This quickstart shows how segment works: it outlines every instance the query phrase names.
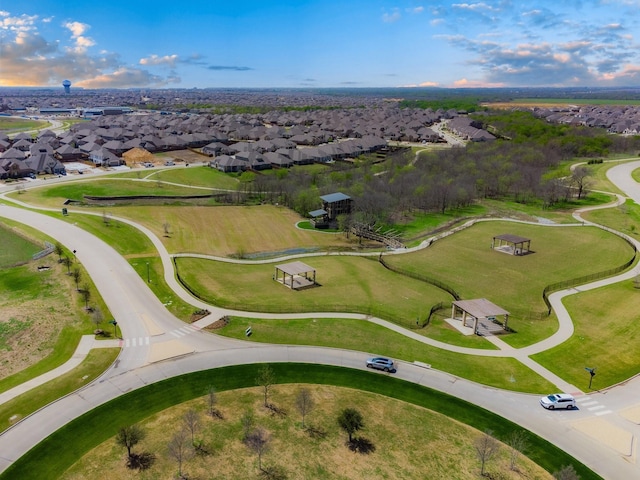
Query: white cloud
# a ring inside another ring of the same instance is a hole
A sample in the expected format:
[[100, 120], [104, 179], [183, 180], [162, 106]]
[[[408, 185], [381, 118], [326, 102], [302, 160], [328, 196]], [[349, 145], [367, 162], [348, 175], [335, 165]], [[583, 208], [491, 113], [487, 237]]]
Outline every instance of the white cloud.
[[[85, 88], [128, 88], [144, 86], [148, 86], [155, 87], [167, 85], [168, 80], [160, 76], [154, 75], [145, 70], [123, 67], [110, 73], [103, 73], [76, 83], [76, 85]], [[181, 80], [177, 77], [172, 77], [172, 82], [177, 83]]]
[[401, 13], [397, 10], [392, 11], [394, 12], [388, 13], [384, 13], [382, 16], [382, 21], [386, 23], [392, 23], [397, 22], [401, 17]]
[[76, 38], [82, 36], [90, 27], [89, 25], [79, 22], [68, 22], [64, 24], [64, 27], [71, 31], [73, 37]]
[[143, 65], [154, 66], [158, 66], [163, 65], [173, 67], [175, 67], [175, 65], [178, 60], [178, 55], [175, 54], [171, 55], [160, 56], [153, 54], [148, 57], [140, 59], [139, 64]]

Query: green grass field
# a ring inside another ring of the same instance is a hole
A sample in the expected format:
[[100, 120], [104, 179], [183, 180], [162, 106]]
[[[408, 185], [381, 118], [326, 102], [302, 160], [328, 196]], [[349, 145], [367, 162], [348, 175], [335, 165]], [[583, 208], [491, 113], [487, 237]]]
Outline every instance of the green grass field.
[[634, 281], [630, 280], [591, 291], [583, 292], [568, 297], [563, 301], [574, 321], [575, 333], [568, 341], [557, 347], [536, 355], [533, 358], [566, 380], [586, 391], [589, 383], [589, 374], [583, 368], [597, 368], [597, 374], [594, 378], [592, 388], [597, 389], [605, 388], [624, 381], [638, 374], [640, 362], [640, 352], [635, 347], [640, 339], [640, 330], [637, 323], [638, 312], [640, 308], [640, 289], [635, 288]]
[[[118, 397], [99, 408], [71, 421], [35, 447], [4, 471], [0, 476], [2, 480], [57, 479], [83, 455], [115, 435], [120, 426], [136, 423], [177, 404], [201, 397], [211, 385], [219, 392], [255, 386], [255, 380], [258, 370], [256, 364], [203, 371], [158, 382]], [[523, 428], [498, 416], [467, 402], [427, 388], [391, 377], [370, 372], [309, 364], [287, 364], [271, 364], [277, 383], [294, 383], [321, 384], [348, 387], [387, 396], [441, 413], [480, 431], [491, 430], [496, 438], [505, 440], [510, 433]], [[528, 445], [527, 456], [551, 473], [569, 464], [573, 465], [582, 480], [600, 479], [599, 476], [561, 450], [537, 436], [527, 432]]]
[[51, 124], [46, 121], [33, 120], [25, 118], [18, 118], [0, 117], [0, 131], [7, 133], [31, 130], [40, 129], [45, 128]]
[[[296, 223], [304, 219], [290, 209], [269, 205], [258, 206], [222, 206], [214, 207], [192, 206], [157, 206], [121, 207], [112, 210], [115, 214], [138, 222], [153, 231], [162, 240], [169, 253], [197, 253], [224, 256], [245, 257], [252, 254], [262, 253], [273, 256], [275, 251], [282, 255], [304, 251], [333, 250], [360, 250], [358, 242], [353, 236], [348, 240], [343, 234], [329, 234], [296, 228]], [[164, 224], [169, 225], [169, 235], [164, 234]]]
[[[323, 385], [302, 385], [290, 384], [273, 387], [270, 397], [275, 404], [289, 412], [283, 419], [263, 407], [260, 389], [250, 388], [219, 393], [219, 406], [225, 420], [212, 419], [207, 415], [206, 398], [197, 398], [153, 415], [141, 423], [147, 434], [135, 451], [156, 453], [156, 461], [144, 475], [156, 480], [173, 478], [177, 465], [167, 452], [168, 429], [182, 425], [185, 412], [196, 411], [200, 420], [196, 435], [212, 454], [187, 458], [182, 470], [191, 478], [214, 480], [250, 479], [258, 477], [256, 457], [242, 442], [243, 432], [241, 417], [246, 411], [254, 411], [255, 423], [269, 431], [271, 448], [262, 457], [263, 465], [276, 465], [283, 469], [290, 480], [358, 480], [369, 478], [395, 480], [424, 478], [427, 471], [429, 480], [449, 480], [453, 478], [475, 478], [479, 469], [477, 457], [469, 454], [482, 432], [432, 411], [409, 403], [383, 397], [375, 393]], [[109, 480], [125, 480], [137, 475], [126, 468], [122, 458], [123, 449], [112, 438], [93, 449], [64, 474], [64, 480], [77, 480], [98, 477], [109, 471]], [[376, 448], [370, 455], [352, 453], [345, 445], [345, 435], [336, 422], [340, 409], [353, 404], [363, 415], [365, 428], [356, 435], [369, 439]], [[489, 472], [501, 473], [501, 480], [552, 479], [550, 475], [523, 455], [517, 463], [518, 472], [509, 472], [510, 450], [507, 445], [501, 445], [500, 451], [486, 467]], [[325, 438], [314, 438], [305, 432], [295, 405], [296, 395], [303, 386], [315, 401], [314, 409], [305, 417], [305, 426], [311, 425], [326, 432]], [[430, 452], [422, 455], [407, 455], [415, 451]]]
[[71, 371], [44, 384], [36, 389], [31, 390], [7, 402], [0, 405], [0, 431], [3, 431], [18, 420], [27, 416], [51, 402], [88, 384], [105, 371], [115, 360], [120, 351], [119, 347], [108, 349], [94, 349], [90, 351], [86, 359], [76, 368]]
[[27, 239], [24, 235], [16, 233], [7, 225], [0, 223], [0, 245], [3, 245], [0, 249], [0, 268], [4, 268], [13, 265], [29, 261], [34, 254], [44, 249], [44, 244], [39, 245]]
[[329, 311], [365, 313], [392, 320], [400, 325], [413, 326], [418, 315], [425, 316], [434, 304], [448, 301], [450, 297], [447, 293], [428, 284], [388, 271], [374, 259], [348, 256], [325, 256], [305, 259], [305, 263], [316, 269], [318, 287], [294, 291], [273, 280], [274, 264], [243, 265], [192, 258], [175, 258], [179, 274], [186, 284], [204, 300], [216, 305], [243, 310], [262, 312], [300, 312]]
[[[377, 325], [365, 321], [342, 319], [320, 319], [274, 320], [239, 318], [234, 317], [226, 328], [214, 330], [217, 334], [245, 340], [244, 331], [247, 326], [251, 326], [253, 332], [248, 341], [265, 343], [288, 344], [317, 345], [363, 351], [363, 361], [367, 354], [388, 356], [392, 358], [409, 362], [418, 361], [429, 364], [434, 368], [492, 387], [530, 393], [543, 393], [554, 389], [553, 385], [517, 361], [509, 358], [493, 358], [459, 354], [427, 345]], [[479, 348], [478, 343], [484, 339], [479, 339], [474, 346]]]
[[[153, 172], [143, 171], [142, 175], [150, 180], [156, 180], [180, 184], [185, 186], [204, 187], [213, 189], [236, 190], [239, 184], [238, 178], [221, 172], [213, 168], [206, 166], [196, 166], [187, 168], [176, 168], [157, 170]], [[130, 172], [126, 175], [137, 177], [138, 171]]]
[[[407, 255], [388, 255], [384, 257], [387, 263], [414, 272], [423, 273], [442, 281], [451, 286], [465, 299], [486, 298], [510, 312], [509, 324], [518, 334], [503, 336], [504, 340], [516, 347], [536, 342], [550, 335], [556, 329], [555, 324], [539, 318], [546, 310], [542, 298], [542, 291], [546, 285], [610, 269], [621, 265], [634, 256], [631, 248], [622, 238], [593, 227], [549, 227], [501, 221], [482, 222], [437, 242], [428, 248]], [[493, 236], [503, 233], [510, 233], [531, 239], [531, 248], [534, 253], [523, 256], [513, 256], [490, 249]]]
[[89, 181], [73, 182], [47, 187], [32, 189], [19, 194], [14, 193], [9, 196], [17, 195], [20, 200], [37, 206], [62, 207], [64, 202], [68, 199], [78, 201], [83, 201], [83, 196], [117, 196], [140, 195], [154, 196], [173, 195], [204, 195], [210, 192], [183, 186], [177, 186], [155, 181], [144, 181], [121, 179], [94, 179]]

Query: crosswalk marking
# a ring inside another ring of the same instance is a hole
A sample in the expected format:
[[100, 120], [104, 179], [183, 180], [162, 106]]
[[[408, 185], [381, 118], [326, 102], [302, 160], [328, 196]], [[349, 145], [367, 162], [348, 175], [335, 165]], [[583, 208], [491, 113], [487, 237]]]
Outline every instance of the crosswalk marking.
[[[120, 341], [120, 346], [125, 348], [146, 346], [150, 346], [150, 336], [144, 337], [137, 337], [127, 338]], [[200, 329], [192, 325], [186, 325], [168, 332], [177, 339], [195, 332], [198, 332]]]

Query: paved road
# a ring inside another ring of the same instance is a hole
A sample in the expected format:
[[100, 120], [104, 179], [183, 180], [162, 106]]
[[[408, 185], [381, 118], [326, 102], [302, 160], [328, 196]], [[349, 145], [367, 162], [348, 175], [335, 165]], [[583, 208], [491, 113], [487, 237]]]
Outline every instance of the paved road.
[[[35, 444], [73, 418], [123, 393], [158, 380], [184, 373], [217, 366], [269, 361], [300, 361], [362, 368], [366, 354], [335, 349], [251, 344], [222, 338], [188, 327], [168, 313], [126, 261], [109, 246], [81, 229], [60, 220], [2, 204], [0, 215], [23, 222], [41, 230], [73, 250], [86, 268], [121, 327], [125, 343], [117, 362], [100, 378], [85, 388], [52, 404], [17, 424], [0, 436], [0, 472]], [[634, 379], [617, 388], [579, 397], [579, 410], [568, 412], [549, 412], [538, 407], [538, 396], [520, 394], [493, 389], [441, 372], [402, 362], [397, 376], [458, 396], [503, 416], [554, 442], [607, 478], [640, 478], [640, 469], [635, 463], [635, 439], [640, 433], [640, 380]], [[170, 259], [159, 239], [152, 236], [165, 262], [166, 279], [179, 295], [196, 305], [212, 309], [215, 316], [228, 312], [207, 306], [189, 296], [177, 283], [171, 274]], [[638, 185], [627, 184], [622, 188], [615, 171], [609, 178], [622, 189], [635, 194]], [[536, 365], [514, 349], [501, 347], [535, 369]], [[523, 349], [528, 355], [539, 347]], [[563, 337], [571, 334], [565, 330]]]

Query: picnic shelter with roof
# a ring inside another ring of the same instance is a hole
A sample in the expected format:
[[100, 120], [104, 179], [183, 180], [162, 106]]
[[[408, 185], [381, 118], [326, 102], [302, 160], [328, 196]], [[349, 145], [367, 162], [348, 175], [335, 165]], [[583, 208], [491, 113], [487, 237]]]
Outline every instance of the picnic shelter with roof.
[[[473, 327], [473, 333], [485, 332], [483, 333], [494, 333], [500, 330], [508, 330], [508, 322], [509, 312], [491, 302], [484, 298], [479, 299], [463, 300], [453, 301], [451, 318], [455, 320], [461, 315], [462, 327]], [[504, 316], [504, 322], [500, 325], [497, 317]], [[472, 320], [472, 325], [467, 325], [468, 320]]]
[[276, 265], [273, 279], [294, 290], [316, 285], [316, 270], [303, 262], [297, 261], [284, 264]]
[[524, 255], [530, 253], [530, 239], [516, 235], [510, 234], [502, 234], [493, 237], [491, 248], [495, 250], [513, 255]]

